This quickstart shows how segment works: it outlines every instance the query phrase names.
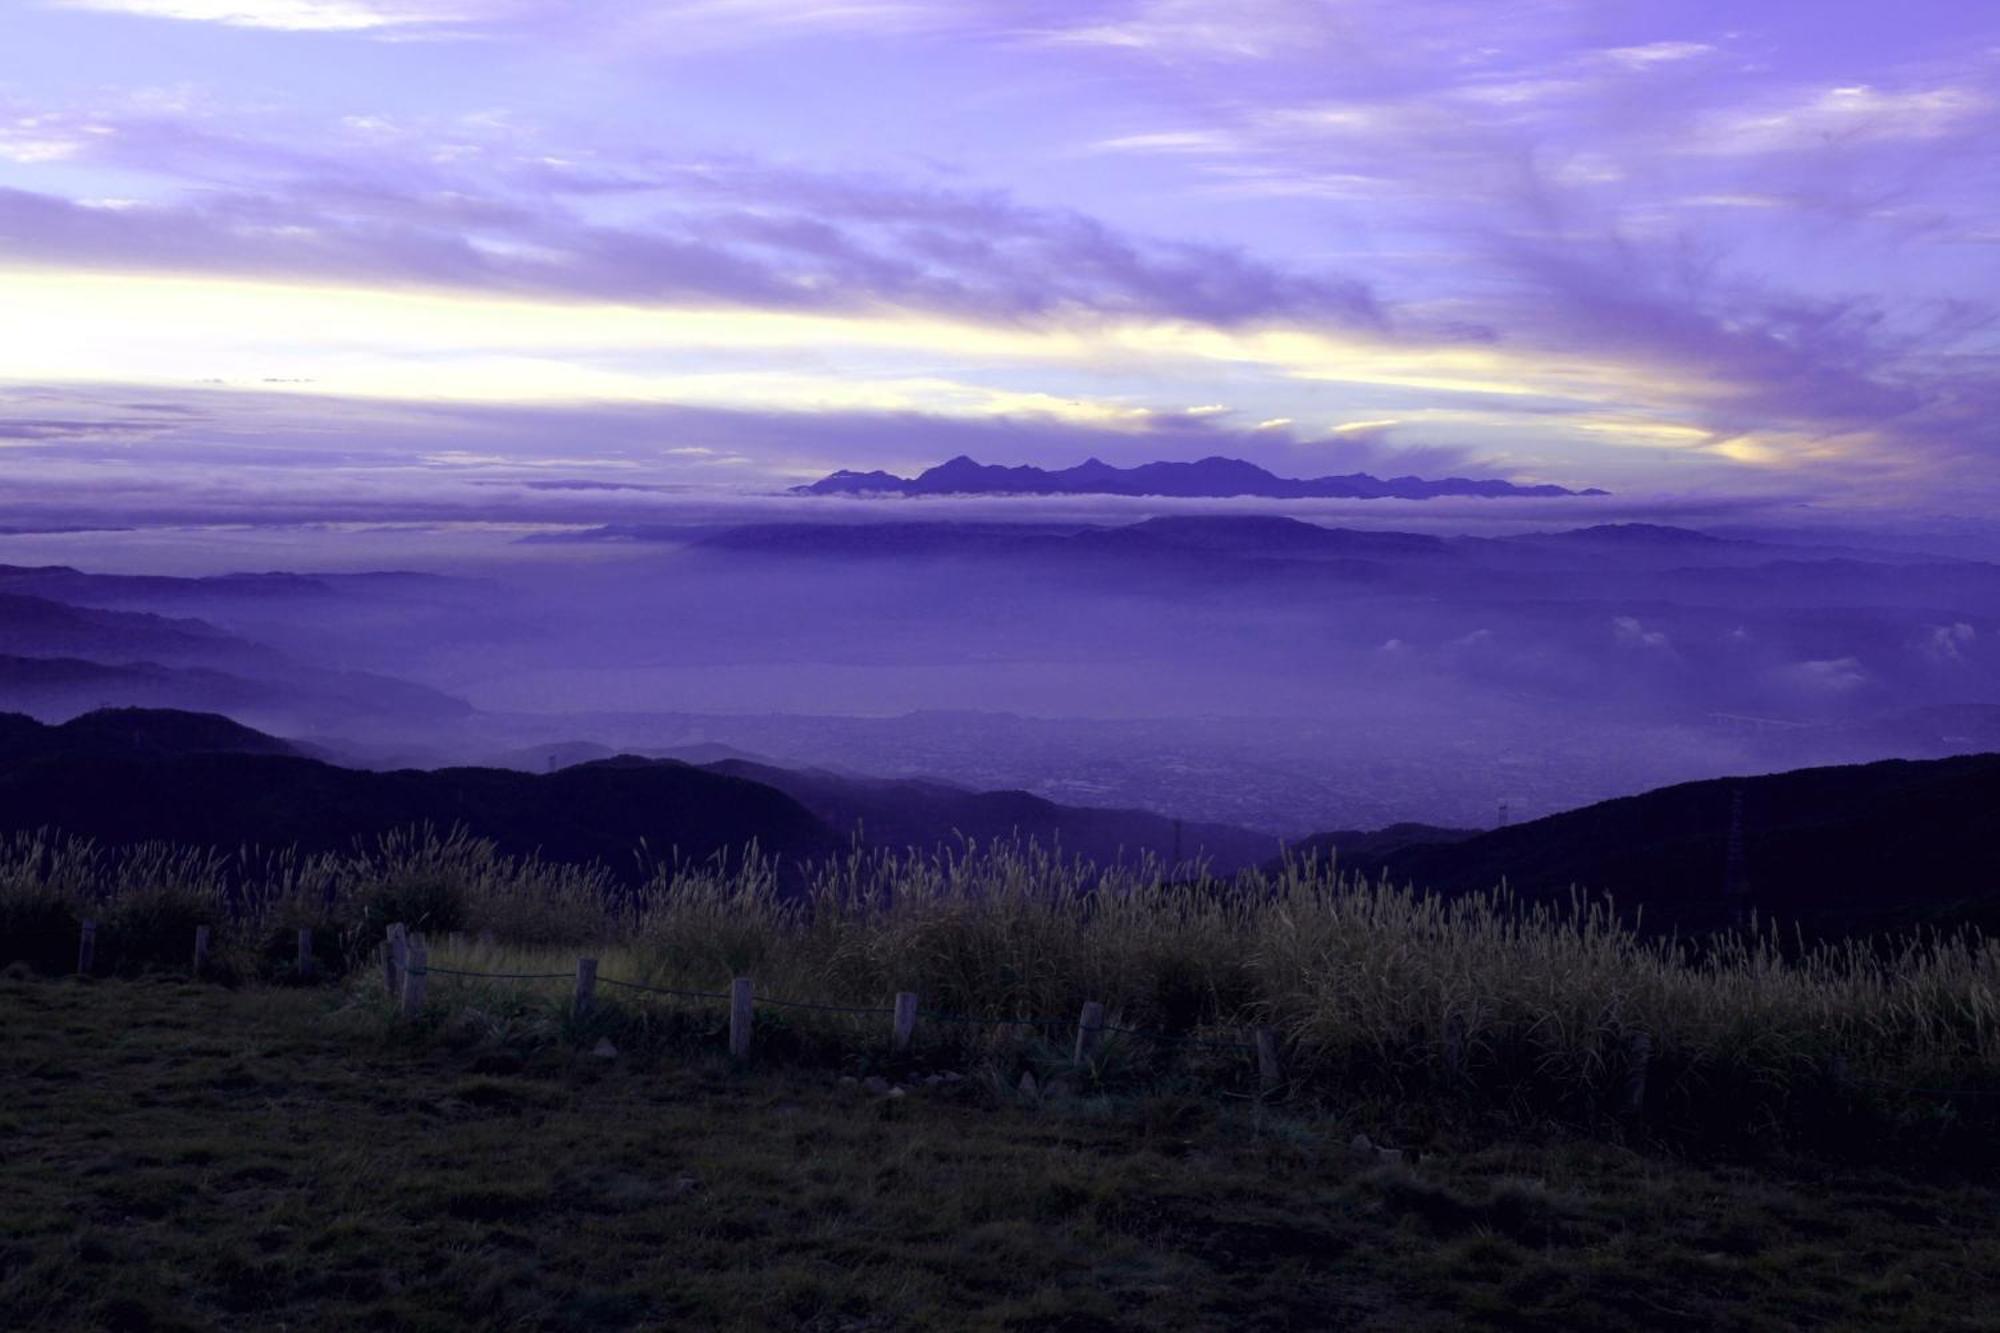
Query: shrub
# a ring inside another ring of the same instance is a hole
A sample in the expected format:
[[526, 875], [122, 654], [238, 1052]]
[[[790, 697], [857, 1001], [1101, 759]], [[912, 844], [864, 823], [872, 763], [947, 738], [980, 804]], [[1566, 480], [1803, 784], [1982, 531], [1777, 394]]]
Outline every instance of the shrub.
[[58, 893], [30, 888], [10, 889], [0, 893], [0, 965], [20, 962], [44, 974], [62, 972], [72, 969], [77, 958], [79, 919], [71, 901]]
[[184, 886], [169, 886], [126, 893], [110, 900], [99, 926], [96, 950], [97, 969], [100, 973], [124, 975], [149, 971], [185, 971], [191, 966], [193, 937], [197, 926], [216, 927], [220, 915], [215, 897]]

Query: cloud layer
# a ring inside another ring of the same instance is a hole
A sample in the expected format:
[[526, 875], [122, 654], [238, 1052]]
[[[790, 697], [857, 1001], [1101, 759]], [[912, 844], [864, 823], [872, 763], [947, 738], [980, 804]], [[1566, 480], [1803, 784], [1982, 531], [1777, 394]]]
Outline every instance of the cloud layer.
[[[2000, 26], [1929, 0], [1887, 15], [1858, 4], [1773, 3], [1751, 18], [1710, 5], [1405, 4], [1143, 0], [1005, 4], [976, 0], [724, 0], [584, 8], [551, 0], [46, 0], [13, 21], [24, 61], [86, 40], [105, 53], [111, 81], [0, 83], [0, 296], [25, 313], [0, 343], [20, 379], [188, 390], [213, 379], [245, 396], [310, 386], [338, 400], [515, 401], [519, 412], [616, 400], [685, 412], [820, 414], [855, 466], [906, 465], [933, 453], [893, 429], [852, 440], [841, 421], [937, 420], [999, 431], [1029, 461], [1062, 463], [1077, 431], [1170, 451], [1215, 441], [1278, 467], [1364, 441], [1382, 459], [1471, 459], [1518, 478], [1964, 510], [2000, 500], [1999, 232]], [[25, 409], [0, 437], [19, 449], [58, 449], [74, 435]], [[780, 472], [779, 455], [729, 451]]]

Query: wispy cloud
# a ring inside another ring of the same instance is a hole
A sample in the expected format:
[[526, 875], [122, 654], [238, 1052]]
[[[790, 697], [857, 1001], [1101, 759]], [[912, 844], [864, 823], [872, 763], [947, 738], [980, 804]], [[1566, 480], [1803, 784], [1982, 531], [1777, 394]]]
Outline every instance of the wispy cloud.
[[1687, 145], [1690, 151], [1743, 155], [1825, 149], [1887, 142], [1939, 139], [1994, 111], [1994, 102], [1988, 95], [1968, 88], [1950, 86], [1888, 90], [1863, 85], [1823, 88], [1785, 102], [1717, 111], [1707, 116]]
[[54, 0], [55, 7], [167, 19], [302, 32], [361, 32], [431, 24], [453, 24], [510, 17], [526, 7], [503, 0]]
[[[1062, 311], [1169, 316], [1224, 324], [1277, 316], [1373, 322], [1382, 317], [1368, 286], [1350, 277], [1279, 266], [1227, 245], [1134, 235], [1078, 211], [1028, 206], [1002, 192], [949, 189], [872, 176], [778, 167], [743, 157], [545, 152], [519, 146], [513, 126], [454, 126], [444, 136], [464, 150], [439, 161], [437, 128], [403, 130], [381, 117], [348, 117], [311, 152], [285, 141], [166, 114], [79, 117], [52, 113], [0, 121], [0, 153], [57, 157], [200, 182], [200, 187], [108, 208], [49, 194], [0, 188], [0, 235], [14, 261], [433, 286], [645, 303], [733, 302], [768, 308], [828, 310], [888, 305], [1005, 321]], [[642, 222], [597, 221], [609, 202], [644, 206]], [[356, 151], [332, 150], [344, 138]]]
[[1640, 45], [1609, 48], [1600, 53], [1603, 58], [1613, 63], [1635, 69], [1644, 69], [1656, 65], [1696, 59], [1714, 54], [1718, 49], [1709, 43], [1684, 41], [1657, 41]]

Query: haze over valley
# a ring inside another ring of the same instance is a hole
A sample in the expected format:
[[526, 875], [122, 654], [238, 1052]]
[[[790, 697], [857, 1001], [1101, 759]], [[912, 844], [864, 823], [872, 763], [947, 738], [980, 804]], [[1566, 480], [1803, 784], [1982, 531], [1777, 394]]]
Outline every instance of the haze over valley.
[[[285, 574], [137, 575], [11, 562], [0, 574], [0, 706], [54, 721], [107, 704], [217, 711], [350, 764], [379, 768], [495, 764], [531, 769], [609, 754], [740, 754], [771, 765], [1023, 791], [1069, 806], [1126, 808], [1285, 838], [1407, 821], [1471, 828], [1538, 816], [1678, 781], [1892, 757], [1934, 757], [1993, 748], [2000, 718], [1995, 651], [2000, 565], [1897, 546], [1832, 544], [1809, 531], [1718, 537], [1684, 525], [1625, 521], [1486, 533], [1484, 516], [1407, 531], [1364, 512], [1342, 519], [1139, 499], [1140, 512], [1072, 517], [1058, 504], [1017, 496], [972, 517], [901, 501], [770, 501], [753, 508], [666, 510], [655, 521], [553, 524], [418, 554], [424, 570], [314, 573], [311, 558], [365, 537], [270, 533], [257, 555], [299, 558]], [[97, 537], [114, 565], [132, 533]], [[49, 538], [0, 538], [7, 554]]]

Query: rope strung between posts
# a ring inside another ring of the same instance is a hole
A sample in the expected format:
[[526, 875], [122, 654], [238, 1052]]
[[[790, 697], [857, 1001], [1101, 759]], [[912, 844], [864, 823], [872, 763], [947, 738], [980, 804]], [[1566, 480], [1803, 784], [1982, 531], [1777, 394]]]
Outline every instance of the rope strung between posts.
[[731, 997], [726, 993], [720, 993], [669, 988], [627, 981], [609, 977], [600, 977], [596, 979], [605, 984], [647, 993], [664, 995], [681, 998], [727, 1001]]
[[753, 1001], [760, 1006], [771, 1006], [864, 1016], [894, 1015], [894, 1008], [844, 1006], [782, 999], [759, 996]]
[[958, 1015], [920, 1009], [917, 1014], [920, 1019], [950, 1024], [1000, 1026], [1024, 1026], [1049, 1029], [1069, 1029], [1069, 1021], [1012, 1017], [989, 1017]]
[[494, 973], [452, 969], [433, 964], [412, 965], [407, 968], [412, 975], [429, 975], [433, 974], [482, 979], [525, 980], [555, 980], [570, 979], [574, 973]]
[[[1092, 1031], [1131, 1036], [1146, 1040], [1219, 1050], [1244, 1051], [1255, 1049], [1248, 1043], [1211, 1041], [1170, 1033], [1105, 1024], [1094, 1027]], [[438, 975], [485, 980], [568, 980], [574, 976], [568, 972], [554, 973], [489, 972], [427, 964], [409, 966], [411, 975]], [[1051, 1030], [1066, 1030], [1070, 1024], [1062, 1020], [1042, 1020], [1027, 1018], [996, 1018], [918, 1011], [918, 1017], [929, 1021], [970, 1026], [1025, 1026]], [[892, 1007], [839, 1005], [760, 996], [754, 1000], [759, 1007], [775, 1007], [867, 1017], [894, 1016]], [[688, 999], [728, 1001], [729, 994], [656, 986], [599, 975], [598, 983], [640, 992]]]
[[1145, 1040], [1219, 1050], [1246, 1051], [1255, 1049], [1251, 1043], [1227, 1042], [1195, 1038], [1187, 1035], [1102, 1024], [1094, 1030], [1108, 1033], [1133, 1036]]
[[[1129, 1036], [1147, 1041], [1220, 1051], [1245, 1052], [1257, 1049], [1251, 1043], [1208, 1040], [1180, 1034], [1101, 1023], [1088, 1028], [1091, 1032]], [[964, 1026], [1012, 1026], [1067, 1032], [1072, 1024], [1063, 1020], [969, 1016], [921, 1009], [915, 1015], [925, 1021]], [[451, 968], [435, 964], [411, 965], [406, 968], [411, 975], [440, 975], [473, 979], [523, 981], [570, 980], [573, 972], [524, 973], [479, 971]], [[1979, 1098], [2000, 1097], [2000, 1089], [1920, 1086], [1851, 1075], [1846, 1081], [1912, 1095]], [[867, 1017], [894, 1016], [894, 1008], [871, 1006], [847, 1006], [760, 996], [753, 1001], [759, 1007], [777, 1007]], [[608, 977], [596, 978], [603, 984], [640, 992], [694, 1000], [730, 1001], [729, 993], [662, 987]]]

